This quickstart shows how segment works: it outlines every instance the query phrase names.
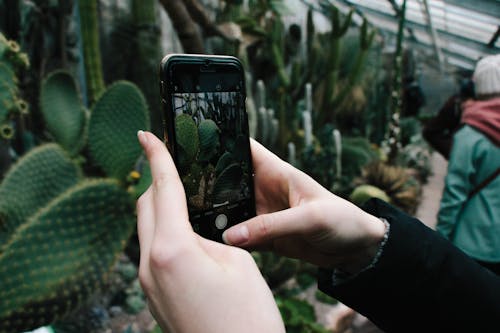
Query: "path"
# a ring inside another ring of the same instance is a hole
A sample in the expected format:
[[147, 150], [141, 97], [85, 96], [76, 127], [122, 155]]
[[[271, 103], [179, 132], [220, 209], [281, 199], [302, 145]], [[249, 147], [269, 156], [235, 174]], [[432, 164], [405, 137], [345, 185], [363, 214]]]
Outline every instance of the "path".
[[431, 157], [432, 173], [427, 182], [423, 188], [422, 200], [416, 213], [416, 217], [420, 219], [423, 223], [432, 228], [435, 228], [437, 221], [437, 215], [444, 186], [444, 180], [447, 170], [447, 161], [438, 152], [434, 152]]

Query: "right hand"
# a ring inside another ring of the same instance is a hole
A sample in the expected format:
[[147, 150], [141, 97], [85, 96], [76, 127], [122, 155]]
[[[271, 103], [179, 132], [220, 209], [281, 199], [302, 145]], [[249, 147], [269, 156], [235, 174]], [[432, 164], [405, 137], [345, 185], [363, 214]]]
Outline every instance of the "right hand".
[[255, 189], [257, 216], [249, 220], [236, 225], [227, 230], [223, 236], [226, 243], [248, 249], [271, 250], [282, 255], [303, 260], [321, 267], [335, 267], [354, 273], [369, 264], [376, 252], [385, 232], [385, 225], [381, 220], [365, 212], [353, 204], [331, 193], [307, 175], [282, 160], [254, 140], [251, 140], [251, 146], [255, 176]]

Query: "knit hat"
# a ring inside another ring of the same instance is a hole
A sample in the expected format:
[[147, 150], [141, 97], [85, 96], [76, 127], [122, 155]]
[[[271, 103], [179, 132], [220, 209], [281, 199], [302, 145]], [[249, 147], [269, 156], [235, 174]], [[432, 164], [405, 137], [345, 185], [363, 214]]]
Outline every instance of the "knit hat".
[[480, 60], [477, 64], [473, 75], [473, 79], [475, 87], [475, 91], [476, 95], [483, 95], [496, 94], [500, 93], [500, 54], [494, 55], [487, 56]]

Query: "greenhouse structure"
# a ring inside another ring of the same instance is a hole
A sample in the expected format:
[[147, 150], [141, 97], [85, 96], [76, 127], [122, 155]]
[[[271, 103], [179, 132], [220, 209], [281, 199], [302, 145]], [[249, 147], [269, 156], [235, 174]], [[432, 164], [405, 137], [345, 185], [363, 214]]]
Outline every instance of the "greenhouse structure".
[[500, 0], [0, 0], [0, 333], [302, 332], [307, 333], [500, 332], [500, 76]]

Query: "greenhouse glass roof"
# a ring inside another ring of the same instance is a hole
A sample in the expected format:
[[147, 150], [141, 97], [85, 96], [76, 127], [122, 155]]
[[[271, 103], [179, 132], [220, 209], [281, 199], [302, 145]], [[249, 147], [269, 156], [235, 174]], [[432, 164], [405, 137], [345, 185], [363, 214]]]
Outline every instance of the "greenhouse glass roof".
[[[476, 61], [487, 54], [500, 54], [500, 0], [407, 0], [406, 9], [406, 40], [427, 52], [429, 58], [434, 60], [441, 69], [449, 65], [467, 69], [472, 69]], [[345, 12], [354, 6], [360, 22], [362, 15], [366, 18], [383, 33], [390, 36], [396, 36], [398, 27], [398, 19], [401, 14], [402, 0], [331, 0], [329, 1]]]

